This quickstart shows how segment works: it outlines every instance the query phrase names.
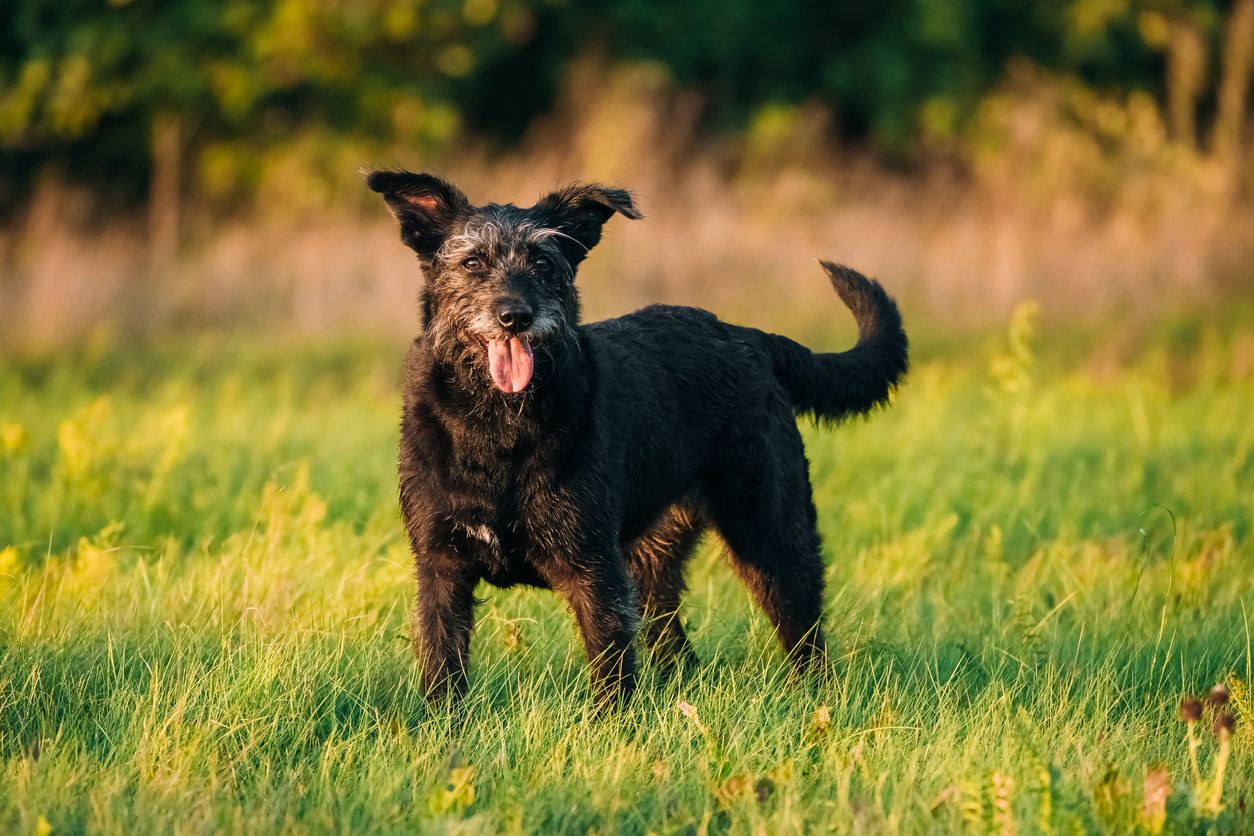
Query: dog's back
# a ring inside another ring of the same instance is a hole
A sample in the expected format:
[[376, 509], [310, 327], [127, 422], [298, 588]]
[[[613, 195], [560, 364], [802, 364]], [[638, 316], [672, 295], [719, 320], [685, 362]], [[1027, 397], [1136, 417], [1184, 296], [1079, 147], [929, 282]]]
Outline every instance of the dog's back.
[[711, 417], [725, 409], [743, 416], [767, 392], [781, 386], [785, 397], [797, 413], [834, 421], [867, 412], [884, 403], [908, 367], [908, 342], [897, 306], [878, 283], [842, 265], [820, 262], [837, 292], [854, 315], [859, 329], [859, 342], [846, 352], [817, 353], [787, 337], [723, 322], [710, 312], [690, 307], [653, 305], [631, 314], [588, 325], [585, 329], [600, 352], [601, 373], [611, 379], [629, 374], [636, 383], [629, 391], [650, 399], [646, 409], [666, 413], [668, 404], [653, 399], [674, 397], [681, 412], [687, 406]]
[[840, 353], [816, 353], [789, 338], [723, 322], [707, 311], [693, 308], [655, 305], [625, 316], [585, 326], [595, 378], [593, 397], [596, 415], [606, 426], [607, 455], [622, 463], [624, 484], [623, 538], [633, 539], [658, 517], [657, 505], [694, 494], [704, 472], [719, 469], [728, 457], [744, 456], [744, 447], [755, 447], [771, 437], [781, 423], [790, 428], [795, 415], [808, 413], [827, 421], [865, 413], [885, 401], [907, 367], [907, 341], [896, 306], [878, 284], [845, 267], [823, 263], [834, 286], [857, 319], [860, 337], [856, 347]]

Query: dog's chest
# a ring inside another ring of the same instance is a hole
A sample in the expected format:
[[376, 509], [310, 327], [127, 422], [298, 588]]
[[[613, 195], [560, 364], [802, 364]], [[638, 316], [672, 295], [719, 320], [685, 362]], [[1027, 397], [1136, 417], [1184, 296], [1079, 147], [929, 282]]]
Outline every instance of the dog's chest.
[[496, 534], [494, 527], [486, 523], [473, 521], [473, 519], [454, 520], [453, 524], [469, 539], [484, 547], [490, 552], [498, 554], [501, 550], [500, 541]]
[[521, 583], [543, 585], [536, 567], [562, 549], [562, 543], [569, 539], [561, 534], [565, 527], [555, 524], [554, 513], [561, 505], [561, 498], [541, 485], [529, 484], [527, 490], [514, 489], [514, 479], [502, 479], [502, 490], [481, 493], [475, 506], [463, 508], [451, 515], [450, 521], [463, 550], [479, 564], [484, 577], [492, 584], [503, 587]]
[[570, 478], [570, 465], [562, 466], [568, 454], [556, 432], [537, 432], [534, 421], [522, 421], [499, 433], [495, 422], [485, 419], [474, 424], [450, 422], [451, 431], [436, 440], [445, 455], [426, 458], [436, 469], [417, 489], [426, 495], [440, 519], [437, 537], [450, 541], [454, 551], [474, 562], [488, 581], [501, 587], [525, 582], [539, 585], [540, 569], [551, 558], [566, 555], [570, 544], [578, 540], [578, 512], [572, 500], [574, 493], [562, 487]]

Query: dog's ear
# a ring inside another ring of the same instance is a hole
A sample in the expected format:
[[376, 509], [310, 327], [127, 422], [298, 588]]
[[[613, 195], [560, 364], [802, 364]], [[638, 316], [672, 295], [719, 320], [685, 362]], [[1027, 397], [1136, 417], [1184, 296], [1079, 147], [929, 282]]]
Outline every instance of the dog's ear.
[[626, 190], [593, 184], [572, 184], [543, 197], [531, 210], [546, 224], [562, 234], [555, 239], [573, 269], [600, 240], [603, 226], [612, 215], [617, 213], [634, 220], [643, 217], [634, 204], [631, 194]]
[[404, 171], [372, 171], [366, 177], [367, 186], [383, 196], [389, 208], [400, 224], [402, 241], [424, 259], [430, 259], [439, 248], [458, 215], [469, 211], [472, 207], [465, 195], [453, 185], [431, 174], [416, 174]]

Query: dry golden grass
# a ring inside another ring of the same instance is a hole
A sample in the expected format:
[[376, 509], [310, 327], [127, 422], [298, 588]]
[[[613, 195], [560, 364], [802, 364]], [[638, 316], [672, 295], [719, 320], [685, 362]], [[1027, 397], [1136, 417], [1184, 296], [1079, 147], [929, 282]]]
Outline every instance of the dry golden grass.
[[135, 221], [88, 222], [82, 190], [49, 186], [18, 221], [0, 234], [0, 303], [10, 312], [5, 342], [56, 346], [101, 329], [139, 332], [225, 323], [318, 332], [343, 328], [398, 333], [412, 331], [417, 269], [395, 238], [391, 219], [360, 183], [359, 166], [435, 167], [458, 181], [475, 200], [529, 202], [554, 184], [582, 177], [632, 187], [648, 218], [638, 225], [617, 221], [581, 279], [590, 316], [608, 315], [652, 301], [696, 304], [768, 327], [818, 334], [840, 315], [813, 261], [818, 256], [844, 261], [885, 280], [913, 316], [940, 317], [950, 326], [994, 323], [1026, 297], [1040, 300], [1047, 317], [1161, 311], [1176, 305], [1205, 308], [1251, 286], [1254, 233], [1251, 156], [1210, 155], [1169, 140], [1165, 117], [1148, 97], [1105, 98], [1027, 67], [1013, 68], [1003, 89], [987, 100], [961, 144], [939, 133], [929, 140], [934, 156], [895, 168], [832, 146], [830, 116], [815, 107], [767, 109], [741, 137], [712, 141], [695, 129], [701, 102], [670, 87], [662, 70], [645, 65], [607, 73], [590, 64], [574, 73], [563, 106], [506, 154], [476, 146], [440, 161], [420, 159], [403, 149], [296, 141], [271, 164], [257, 207], [225, 218], [188, 210], [179, 259], [153, 268], [143, 226]]

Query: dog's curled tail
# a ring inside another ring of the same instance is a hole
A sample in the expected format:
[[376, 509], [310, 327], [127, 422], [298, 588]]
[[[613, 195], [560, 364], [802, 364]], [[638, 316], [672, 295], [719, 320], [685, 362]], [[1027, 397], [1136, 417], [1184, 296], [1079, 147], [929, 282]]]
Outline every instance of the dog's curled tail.
[[790, 393], [798, 413], [810, 413], [819, 419], [834, 420], [865, 413], [885, 402], [908, 369], [908, 342], [897, 305], [878, 283], [847, 267], [820, 260], [838, 295], [854, 315], [860, 333], [855, 347], [843, 352], [817, 353], [786, 337], [768, 334], [768, 344], [776, 375]]

